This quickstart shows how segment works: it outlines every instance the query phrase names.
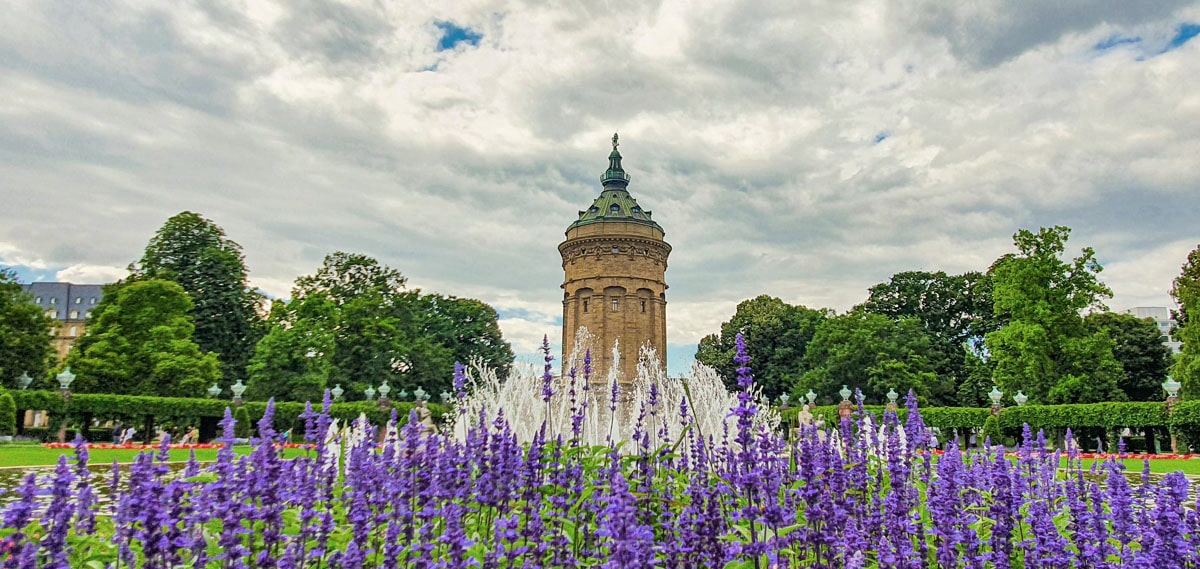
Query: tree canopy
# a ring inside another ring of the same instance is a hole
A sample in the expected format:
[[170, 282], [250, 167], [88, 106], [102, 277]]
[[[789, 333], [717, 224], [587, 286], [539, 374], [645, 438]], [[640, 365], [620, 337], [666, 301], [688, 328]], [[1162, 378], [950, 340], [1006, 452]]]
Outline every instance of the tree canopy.
[[327, 256], [317, 272], [297, 279], [291, 302], [277, 304], [272, 313], [270, 330], [259, 344], [249, 366], [251, 382], [246, 396], [263, 399], [270, 397], [293, 400], [316, 399], [313, 395], [340, 383], [348, 400], [363, 400], [363, 390], [387, 382], [396, 391], [420, 388], [435, 394], [450, 387], [455, 362], [479, 360], [505, 374], [514, 360], [511, 349], [501, 336], [496, 310], [477, 300], [426, 294], [405, 288], [407, 279], [399, 272], [365, 255], [337, 252]]
[[1084, 320], [1089, 333], [1104, 332], [1114, 341], [1113, 354], [1122, 367], [1124, 376], [1117, 382], [1120, 388], [1131, 401], [1157, 401], [1162, 399], [1162, 384], [1165, 380], [1172, 361], [1171, 351], [1164, 343], [1165, 338], [1152, 319], [1140, 319], [1132, 315], [1107, 312], [1096, 312], [1087, 315]]
[[174, 397], [203, 397], [206, 388], [220, 378], [219, 363], [216, 354], [202, 352], [192, 338], [194, 328], [190, 314], [192, 302], [181, 286], [170, 281], [149, 279], [108, 286], [103, 302], [93, 310], [92, 322], [77, 346], [68, 357], [67, 364], [77, 373], [78, 379], [72, 387], [74, 391]]
[[783, 393], [789, 392], [794, 381], [802, 372], [801, 366], [818, 324], [826, 318], [827, 312], [785, 302], [765, 294], [739, 303], [732, 318], [721, 325], [720, 333], [707, 336], [700, 341], [696, 356], [698, 361], [715, 369], [729, 389], [737, 389], [736, 365], [733, 361], [736, 337], [739, 332], [743, 334], [753, 367], [756, 384], [762, 386], [765, 395], [773, 400]]
[[942, 405], [976, 405], [983, 401], [991, 383], [977, 393], [979, 385], [968, 380], [972, 372], [978, 374], [978, 352], [986, 334], [999, 328], [1002, 319], [993, 312], [991, 279], [984, 273], [970, 272], [959, 275], [949, 275], [944, 272], [907, 271], [895, 274], [889, 281], [870, 287], [867, 301], [858, 307], [865, 311], [894, 319], [916, 318], [933, 343], [927, 357], [938, 375], [950, 379], [953, 389], [935, 397], [932, 403]]
[[32, 302], [32, 298], [24, 291], [15, 274], [8, 269], [0, 269], [0, 386], [14, 388], [18, 386], [18, 378], [27, 373], [32, 378], [44, 378], [50, 368], [53, 354], [52, 334], [55, 324], [54, 320], [44, 314], [41, 308]]
[[1091, 247], [1083, 247], [1081, 255], [1068, 261], [1062, 259], [1070, 232], [1067, 227], [1058, 226], [1033, 232], [1021, 229], [1013, 237], [1019, 253], [1002, 256], [992, 267], [994, 312], [1009, 319], [1003, 327], [986, 335], [986, 347], [994, 368], [994, 380], [1006, 394], [1023, 390], [1032, 403], [1083, 403], [1125, 399], [1117, 384], [1124, 374], [1113, 354], [1114, 343], [1105, 332], [1088, 332], [1080, 312], [1088, 308], [1103, 308], [1102, 299], [1111, 297], [1112, 291], [1097, 278], [1101, 268]]
[[795, 384], [793, 394], [797, 399], [811, 389], [826, 403], [836, 402], [835, 394], [844, 386], [860, 389], [867, 400], [876, 403], [884, 402], [890, 388], [903, 395], [911, 389], [924, 399], [952, 397], [952, 385], [937, 375], [932, 358], [937, 355], [930, 337], [923, 329], [921, 322], [914, 318], [893, 319], [856, 309], [848, 313], [825, 319], [817, 328], [803, 361], [805, 371]]
[[1188, 254], [1179, 276], [1174, 280], [1171, 294], [1177, 305], [1173, 313], [1176, 325], [1173, 334], [1182, 344], [1181, 351], [1176, 357], [1171, 373], [1175, 379], [1183, 384], [1183, 397], [1191, 399], [1200, 398], [1200, 245]]
[[168, 219], [149, 242], [139, 263], [132, 267], [134, 279], [161, 279], [178, 283], [192, 299], [191, 313], [195, 327], [194, 339], [202, 351], [218, 353], [226, 386], [245, 377], [245, 368], [264, 327], [256, 309], [262, 296], [249, 288], [246, 268], [240, 245], [227, 237], [223, 229], [210, 220], [196, 213], [184, 211]]

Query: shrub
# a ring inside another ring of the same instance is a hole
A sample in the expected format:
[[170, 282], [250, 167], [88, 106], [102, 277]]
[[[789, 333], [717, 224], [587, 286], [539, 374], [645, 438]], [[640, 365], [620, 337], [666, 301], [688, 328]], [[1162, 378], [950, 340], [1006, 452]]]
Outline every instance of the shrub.
[[0, 387], [0, 436], [11, 436], [15, 434], [16, 430], [16, 406], [13, 396], [6, 390]]
[[244, 405], [236, 409], [233, 413], [233, 417], [236, 421], [235, 430], [235, 436], [238, 438], [249, 438], [254, 430], [249, 411]]

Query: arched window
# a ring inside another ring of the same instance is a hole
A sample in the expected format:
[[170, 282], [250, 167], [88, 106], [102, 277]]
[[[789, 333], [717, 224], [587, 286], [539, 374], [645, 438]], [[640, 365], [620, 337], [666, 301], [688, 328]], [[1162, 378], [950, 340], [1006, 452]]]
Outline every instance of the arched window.
[[620, 215], [620, 206], [616, 204], [612, 204], [609, 209], [609, 215]]
[[70, 337], [76, 337], [77, 335], [77, 328], [73, 326], [69, 328], [68, 335]]
[[585, 298], [582, 302], [583, 313], [587, 313], [588, 312], [589, 304], [589, 300]]
[[616, 296], [611, 299], [612, 307], [612, 311], [617, 313], [619, 305], [619, 300]]
[[79, 312], [77, 310], [73, 310], [69, 312], [69, 319], [73, 320], [78, 319]]

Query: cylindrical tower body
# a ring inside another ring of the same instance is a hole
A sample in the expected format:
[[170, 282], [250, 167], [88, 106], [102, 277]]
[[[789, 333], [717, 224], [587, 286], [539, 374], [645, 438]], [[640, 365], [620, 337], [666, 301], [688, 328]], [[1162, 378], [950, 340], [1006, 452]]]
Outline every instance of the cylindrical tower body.
[[618, 342], [621, 356], [619, 374], [624, 383], [635, 378], [639, 350], [647, 343], [658, 351], [661, 366], [666, 364], [666, 291], [665, 272], [671, 247], [664, 240], [664, 231], [651, 217], [651, 212], [641, 209], [626, 189], [630, 178], [622, 170], [614, 134], [614, 146], [608, 170], [602, 179], [603, 191], [590, 208], [579, 213], [579, 218], [566, 230], [566, 239], [559, 247], [564, 269], [563, 336], [564, 363], [574, 350], [577, 330], [585, 326], [597, 339], [592, 355], [594, 378], [601, 381], [611, 368], [613, 342]]

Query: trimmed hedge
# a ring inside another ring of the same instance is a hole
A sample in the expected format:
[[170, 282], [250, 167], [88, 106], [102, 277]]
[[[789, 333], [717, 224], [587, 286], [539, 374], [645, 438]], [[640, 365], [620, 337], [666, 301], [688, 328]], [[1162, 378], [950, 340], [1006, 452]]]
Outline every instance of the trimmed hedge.
[[[138, 425], [147, 424], [179, 423], [194, 424], [205, 418], [223, 418], [227, 407], [231, 409], [232, 403], [226, 400], [113, 395], [109, 394], [72, 394], [68, 399], [53, 391], [11, 391], [16, 406], [3, 415], [15, 419], [16, 410], [44, 410], [49, 412], [51, 418], [50, 431], [57, 431], [65, 415], [70, 423], [79, 423], [88, 419], [136, 421]], [[373, 402], [333, 403], [330, 413], [332, 417], [345, 421], [354, 420], [364, 414], [373, 425], [385, 425], [391, 416], [392, 408], [384, 408]], [[275, 405], [274, 427], [281, 432], [292, 428], [297, 435], [303, 432], [303, 421], [300, 417], [306, 404], [295, 402], [280, 402]], [[264, 416], [266, 405], [264, 401], [245, 402], [243, 407], [253, 425]], [[398, 416], [403, 423], [415, 405], [410, 402], [392, 402]], [[437, 421], [447, 410], [444, 406], [431, 403], [427, 405]]]
[[11, 436], [15, 434], [16, 428], [16, 415], [17, 411], [14, 399], [6, 389], [0, 387], [0, 436]]
[[[1090, 404], [1058, 405], [1033, 405], [1004, 407], [997, 418], [998, 426], [1004, 429], [1020, 429], [1027, 423], [1033, 429], [1100, 428], [1111, 430], [1125, 428], [1139, 429], [1172, 427], [1181, 431], [1190, 430], [1200, 434], [1200, 401], [1177, 402], [1173, 415], [1168, 416], [1166, 403], [1160, 402], [1113, 402]], [[991, 414], [990, 408], [944, 408], [921, 408], [921, 415], [926, 425], [944, 430], [970, 428], [984, 428]], [[821, 416], [830, 426], [836, 422], [837, 406], [820, 406], [811, 410], [814, 417]], [[799, 408], [790, 407], [780, 413], [787, 422], [795, 423]], [[886, 407], [869, 405], [863, 410], [878, 417], [885, 411]], [[902, 422], [906, 420], [907, 408], [900, 407], [897, 414]]]

